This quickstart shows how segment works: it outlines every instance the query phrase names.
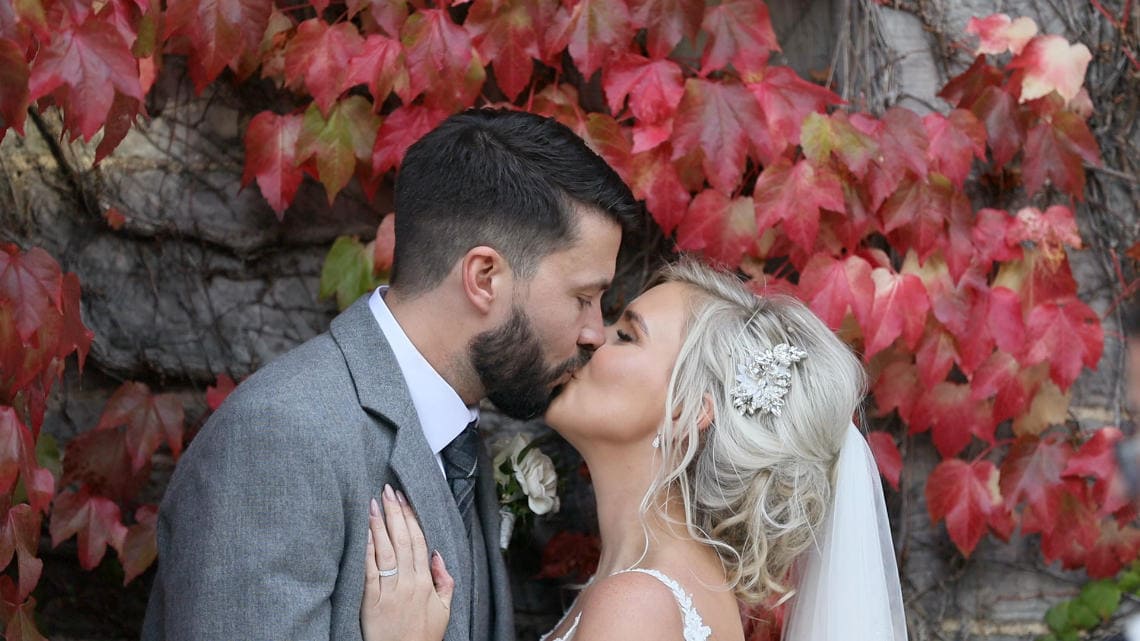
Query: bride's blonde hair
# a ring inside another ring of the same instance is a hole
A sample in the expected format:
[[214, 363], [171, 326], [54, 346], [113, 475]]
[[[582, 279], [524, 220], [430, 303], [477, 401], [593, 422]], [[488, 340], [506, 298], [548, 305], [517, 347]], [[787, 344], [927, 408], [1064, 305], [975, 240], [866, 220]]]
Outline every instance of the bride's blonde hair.
[[[680, 499], [690, 535], [717, 550], [737, 597], [748, 604], [766, 602], [790, 592], [786, 581], [798, 557], [811, 546], [831, 503], [833, 470], [848, 426], [864, 395], [865, 374], [856, 356], [802, 303], [790, 297], [753, 295], [736, 277], [687, 259], [663, 269], [654, 283], [684, 283], [690, 290], [690, 313], [685, 336], [671, 376], [659, 451], [663, 463], [643, 502], [643, 513]], [[807, 358], [791, 366], [791, 381], [780, 416], [761, 411], [749, 416], [732, 406], [738, 361], [782, 342], [806, 351]], [[701, 421], [711, 418], [711, 426], [701, 431]]]

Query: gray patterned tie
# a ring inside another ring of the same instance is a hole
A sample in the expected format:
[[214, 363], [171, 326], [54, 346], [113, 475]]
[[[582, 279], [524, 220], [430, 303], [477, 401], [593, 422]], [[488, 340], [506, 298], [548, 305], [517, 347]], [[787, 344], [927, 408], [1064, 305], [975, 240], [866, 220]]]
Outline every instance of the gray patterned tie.
[[476, 421], [470, 422], [460, 434], [441, 450], [440, 454], [443, 462], [445, 475], [469, 535], [472, 531], [474, 515], [474, 494], [478, 456], [479, 440]]

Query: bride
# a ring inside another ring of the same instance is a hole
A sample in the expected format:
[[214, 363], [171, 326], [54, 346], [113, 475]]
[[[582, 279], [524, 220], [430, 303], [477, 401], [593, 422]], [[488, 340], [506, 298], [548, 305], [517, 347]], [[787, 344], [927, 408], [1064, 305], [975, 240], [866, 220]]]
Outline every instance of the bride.
[[[853, 353], [799, 301], [780, 297], [756, 297], [733, 277], [688, 261], [667, 268], [608, 331], [607, 341], [563, 389], [546, 412], [546, 422], [580, 452], [590, 468], [596, 494], [602, 550], [597, 572], [546, 640], [642, 639], [743, 640], [739, 603], [772, 605], [790, 600], [783, 637], [796, 641], [905, 641], [906, 632], [896, 566], [878, 477], [865, 440], [851, 421], [862, 400], [865, 374]], [[429, 557], [416, 519], [403, 499], [386, 487], [382, 515], [373, 511], [361, 619], [365, 641], [409, 640], [440, 641], [446, 627], [452, 582], [438, 553]]]

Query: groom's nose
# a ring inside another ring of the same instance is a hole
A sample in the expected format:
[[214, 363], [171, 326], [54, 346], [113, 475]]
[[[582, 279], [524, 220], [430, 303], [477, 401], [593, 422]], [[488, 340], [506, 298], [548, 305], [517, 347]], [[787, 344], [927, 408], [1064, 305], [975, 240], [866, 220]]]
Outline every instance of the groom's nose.
[[577, 343], [581, 348], [593, 351], [605, 343], [605, 332], [604, 323], [599, 305], [593, 305], [585, 323], [580, 331]]

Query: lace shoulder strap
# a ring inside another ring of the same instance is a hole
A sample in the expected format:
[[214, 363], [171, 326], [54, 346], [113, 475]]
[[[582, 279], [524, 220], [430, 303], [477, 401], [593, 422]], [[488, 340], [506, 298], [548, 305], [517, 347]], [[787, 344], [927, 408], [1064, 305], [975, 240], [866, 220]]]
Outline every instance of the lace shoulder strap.
[[684, 628], [683, 637], [685, 641], [707, 641], [711, 633], [711, 629], [703, 623], [702, 619], [693, 604], [691, 596], [673, 579], [655, 569], [639, 568], [632, 568], [616, 573], [636, 572], [652, 576], [666, 586], [672, 593], [681, 610]]

